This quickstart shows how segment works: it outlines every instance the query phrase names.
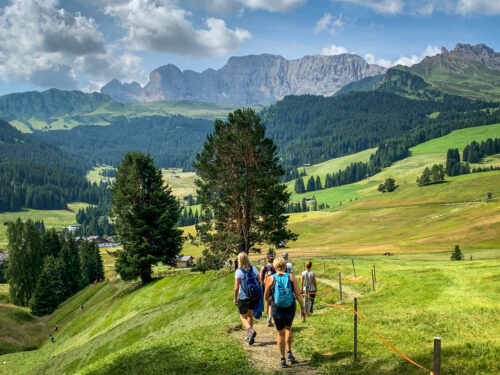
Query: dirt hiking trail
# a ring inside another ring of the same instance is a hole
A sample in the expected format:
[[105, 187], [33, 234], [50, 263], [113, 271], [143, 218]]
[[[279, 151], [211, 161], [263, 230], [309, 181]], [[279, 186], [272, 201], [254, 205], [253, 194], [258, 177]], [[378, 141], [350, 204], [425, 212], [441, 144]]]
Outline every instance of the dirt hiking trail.
[[[246, 330], [241, 329], [230, 332], [230, 336], [235, 338], [240, 341], [243, 348], [249, 354], [252, 364], [261, 371], [266, 374], [309, 374], [313, 375], [317, 374], [316, 369], [311, 366], [309, 360], [300, 356], [299, 353], [293, 350], [293, 343], [292, 346], [292, 351], [299, 363], [291, 364], [286, 368], [279, 368], [280, 357], [276, 345], [276, 329], [273, 327], [268, 327], [266, 318], [264, 316], [259, 322], [255, 321], [254, 325], [254, 329], [257, 333], [255, 342], [251, 347], [245, 340], [245, 336]], [[296, 317], [296, 321], [301, 318]]]

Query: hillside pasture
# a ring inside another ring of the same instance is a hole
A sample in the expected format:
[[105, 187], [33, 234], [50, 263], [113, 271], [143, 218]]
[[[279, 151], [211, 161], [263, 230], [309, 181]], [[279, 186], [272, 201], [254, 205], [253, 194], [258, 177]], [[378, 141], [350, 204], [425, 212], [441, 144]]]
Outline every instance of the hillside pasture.
[[[297, 318], [294, 324], [294, 349], [325, 374], [382, 374], [393, 373], [415, 375], [426, 373], [396, 354], [359, 321], [358, 326], [358, 363], [352, 360], [352, 315], [351, 311], [332, 308], [326, 304], [352, 305], [352, 296], [358, 295], [358, 310], [372, 328], [402, 352], [426, 368], [432, 368], [432, 340], [436, 335], [443, 338], [442, 372], [455, 374], [494, 373], [498, 370], [500, 311], [500, 259], [497, 251], [486, 250], [471, 253], [466, 250], [465, 256], [474, 255], [474, 261], [451, 262], [448, 253], [384, 256], [361, 256], [312, 258], [319, 282], [320, 293], [316, 301], [314, 314], [304, 323]], [[243, 346], [229, 333], [240, 328], [239, 318], [231, 299], [234, 274], [217, 278], [212, 271], [204, 275], [195, 273], [161, 279], [144, 286], [134, 283], [108, 282], [88, 287], [64, 303], [43, 322], [48, 329], [56, 322], [60, 325], [55, 344], [45, 341], [38, 350], [0, 355], [0, 373], [9, 375], [39, 373], [50, 374], [70, 373], [79, 374], [136, 374], [139, 368], [142, 374], [226, 373], [253, 374], [262, 372], [253, 366]], [[342, 272], [344, 281], [354, 280], [351, 259], [355, 262], [359, 282], [344, 284], [343, 301], [339, 301], [336, 285], [338, 272]], [[279, 356], [271, 341], [265, 360], [278, 367]], [[376, 291], [371, 290], [370, 269], [375, 264], [377, 268]], [[297, 271], [301, 271], [303, 262], [311, 258], [291, 258]], [[81, 304], [85, 305], [84, 312], [78, 311]], [[257, 335], [256, 345], [261, 344]]]

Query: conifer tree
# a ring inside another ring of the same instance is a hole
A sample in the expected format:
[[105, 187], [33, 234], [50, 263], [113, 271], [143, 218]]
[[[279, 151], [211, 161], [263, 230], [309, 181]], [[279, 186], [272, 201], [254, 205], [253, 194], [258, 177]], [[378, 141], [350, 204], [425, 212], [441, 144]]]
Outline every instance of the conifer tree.
[[321, 190], [323, 189], [320, 177], [318, 175], [315, 180], [315, 190]]
[[9, 260], [6, 274], [9, 285], [9, 291], [12, 303], [23, 306], [27, 306], [33, 294], [42, 265], [41, 242], [41, 233], [30, 219], [23, 222], [19, 217], [16, 221], [10, 222], [7, 230], [8, 236], [8, 240]]
[[61, 259], [57, 259], [51, 256], [45, 257], [42, 269], [37, 281], [36, 287], [34, 291], [33, 296], [30, 302], [30, 306], [33, 314], [40, 316], [48, 314], [53, 312], [61, 302], [65, 299], [63, 282], [61, 272], [63, 268]]
[[[208, 135], [201, 152], [197, 155], [193, 165], [197, 171], [199, 178], [195, 182], [202, 211], [201, 223], [196, 226], [198, 239], [207, 247], [204, 251], [205, 262], [212, 268], [220, 268], [230, 256], [240, 251], [249, 252], [256, 249], [256, 244], [268, 244], [275, 245], [283, 241], [294, 239], [296, 236], [286, 228], [288, 217], [283, 215], [290, 196], [281, 180], [284, 173], [283, 169], [278, 163], [276, 147], [271, 139], [265, 137], [265, 128], [261, 123], [259, 116], [251, 109], [235, 110], [228, 115], [227, 121], [215, 120], [213, 134]], [[213, 212], [214, 220], [209, 222], [206, 217], [208, 212]]]
[[113, 205], [112, 214], [115, 219], [116, 231], [124, 249], [115, 252], [117, 257], [115, 267], [123, 280], [130, 280], [140, 277], [143, 282], [147, 282], [151, 280], [152, 265], [161, 262], [172, 265], [183, 246], [182, 231], [176, 228], [179, 221], [180, 211], [180, 205], [177, 199], [172, 195], [170, 186], [164, 184], [161, 169], [155, 167], [153, 159], [149, 155], [145, 155], [138, 152], [129, 152], [124, 157], [116, 172], [116, 179], [111, 189], [113, 196]]
[[305, 192], [305, 188], [302, 176], [301, 178], [299, 178], [295, 181], [294, 190], [297, 194], [300, 194]]
[[307, 189], [306, 187], [307, 192], [311, 192], [316, 190], [315, 180], [313, 176], [310, 176], [307, 183]]

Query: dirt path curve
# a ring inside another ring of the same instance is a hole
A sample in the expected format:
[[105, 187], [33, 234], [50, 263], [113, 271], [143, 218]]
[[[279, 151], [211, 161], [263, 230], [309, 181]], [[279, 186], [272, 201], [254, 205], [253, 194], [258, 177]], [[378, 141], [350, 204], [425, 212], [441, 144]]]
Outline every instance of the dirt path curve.
[[276, 343], [276, 329], [268, 327], [266, 319], [262, 317], [261, 321], [254, 324], [254, 328], [257, 333], [255, 342], [251, 347], [245, 340], [245, 331], [241, 330], [233, 331], [230, 336], [238, 339], [251, 358], [252, 364], [266, 374], [282, 373], [285, 374], [309, 374], [313, 375], [317, 374], [317, 370], [310, 365], [310, 361], [299, 356], [297, 352], [292, 350], [294, 355], [299, 362], [283, 369], [279, 367], [279, 363], [280, 357], [277, 350]]
[[[361, 294], [343, 283], [342, 284], [342, 291], [344, 296], [344, 294], [348, 297], [345, 299], [351, 299], [355, 297], [359, 297], [362, 295]], [[317, 278], [317, 281], [321, 283], [325, 284], [337, 289], [338, 291], [338, 282], [335, 282], [327, 279], [321, 278]]]

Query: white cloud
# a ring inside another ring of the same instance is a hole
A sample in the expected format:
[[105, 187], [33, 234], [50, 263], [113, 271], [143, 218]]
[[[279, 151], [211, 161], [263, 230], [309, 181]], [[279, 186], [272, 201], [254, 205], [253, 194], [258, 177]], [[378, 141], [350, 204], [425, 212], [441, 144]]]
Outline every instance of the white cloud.
[[321, 19], [317, 21], [317, 22], [314, 29], [314, 33], [316, 34], [326, 30], [328, 30], [331, 35], [335, 37], [338, 28], [342, 27], [344, 24], [342, 20], [342, 14], [339, 14], [336, 19], [333, 19], [332, 15], [329, 13], [325, 13]]
[[421, 7], [416, 10], [416, 14], [424, 16], [425, 15], [429, 15], [433, 13], [435, 8], [435, 4], [433, 3], [428, 3]]
[[42, 86], [55, 86], [67, 88], [74, 88], [76, 84], [72, 63], [77, 56], [93, 53], [103, 53], [105, 49], [104, 37], [97, 27], [93, 19], [85, 17], [79, 14], [73, 15], [62, 9], [56, 9], [57, 0], [46, 0], [42, 2], [33, 0], [15, 0], [0, 10], [0, 74], [0, 78], [6, 81], [17, 79], [30, 82]]
[[345, 47], [341, 46], [337, 46], [332, 44], [328, 47], [323, 48], [321, 54], [324, 55], [336, 55], [348, 53], [347, 49]]
[[402, 0], [332, 0], [337, 1], [348, 2], [369, 8], [377, 13], [388, 14], [398, 14], [403, 12], [404, 4]]
[[392, 66], [393, 65], [391, 61], [382, 58], [376, 59], [374, 55], [370, 53], [366, 53], [364, 57], [367, 63], [372, 64], [374, 64], [388, 68]]
[[500, 14], [500, 1], [496, 0], [459, 0], [457, 6], [457, 13], [465, 14], [470, 13], [476, 13], [493, 15], [494, 14]]
[[428, 45], [421, 55], [412, 54], [411, 56], [400, 56], [400, 58], [394, 62], [386, 59], [380, 58], [377, 59], [373, 54], [367, 53], [364, 57], [366, 61], [370, 64], [376, 64], [388, 68], [392, 66], [399, 65], [411, 66], [418, 63], [423, 60], [427, 56], [433, 56], [440, 53], [440, 49], [436, 46]]
[[207, 29], [195, 29], [191, 21], [187, 19], [192, 13], [178, 7], [175, 0], [129, 0], [127, 1], [114, 2], [105, 6], [105, 13], [117, 18], [126, 33], [125, 41], [135, 50], [146, 50], [200, 56], [223, 55], [238, 48], [244, 40], [251, 38], [251, 34], [246, 30], [237, 28], [233, 29], [227, 28], [224, 20], [215, 18], [207, 18], [206, 23]]
[[192, 3], [200, 5], [211, 14], [220, 15], [226, 15], [233, 14], [246, 8], [254, 10], [265, 10], [273, 12], [289, 12], [305, 4], [308, 0], [191, 0]]

